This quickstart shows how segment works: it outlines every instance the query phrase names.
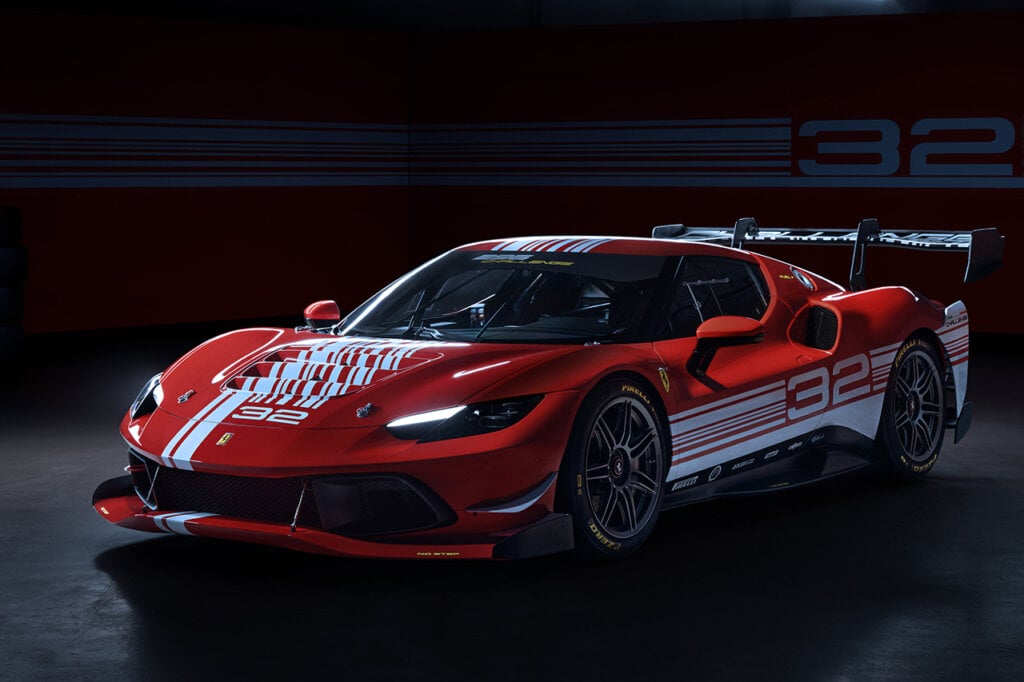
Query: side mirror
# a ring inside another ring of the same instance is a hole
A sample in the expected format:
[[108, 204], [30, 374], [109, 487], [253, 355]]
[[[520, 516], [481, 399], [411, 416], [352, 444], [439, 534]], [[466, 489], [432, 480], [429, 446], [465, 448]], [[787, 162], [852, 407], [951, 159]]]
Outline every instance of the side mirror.
[[765, 333], [764, 326], [760, 321], [740, 316], [718, 316], [705, 321], [696, 329], [697, 344], [693, 354], [686, 364], [687, 371], [699, 378], [705, 377], [708, 368], [715, 354], [722, 347], [753, 344], [763, 341]]
[[332, 300], [325, 300], [315, 302], [307, 306], [304, 311], [304, 317], [307, 324], [311, 330], [316, 331], [326, 329], [340, 322], [340, 311], [336, 302]]

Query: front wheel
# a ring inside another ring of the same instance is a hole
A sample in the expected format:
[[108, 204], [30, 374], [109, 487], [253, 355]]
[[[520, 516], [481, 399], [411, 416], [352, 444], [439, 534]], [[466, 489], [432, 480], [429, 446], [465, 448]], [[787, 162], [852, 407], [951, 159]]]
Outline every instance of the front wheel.
[[935, 464], [942, 444], [945, 427], [945, 394], [941, 360], [933, 346], [920, 338], [911, 338], [900, 348], [894, 360], [884, 401], [883, 412], [876, 444], [881, 465], [894, 477], [900, 479], [916, 479], [924, 476]]
[[631, 379], [621, 379], [602, 384], [588, 396], [579, 411], [559, 477], [559, 503], [574, 519], [577, 554], [592, 558], [613, 558], [626, 556], [640, 547], [652, 531], [660, 511], [669, 450], [664, 421], [659, 408], [649, 397], [647, 389]]

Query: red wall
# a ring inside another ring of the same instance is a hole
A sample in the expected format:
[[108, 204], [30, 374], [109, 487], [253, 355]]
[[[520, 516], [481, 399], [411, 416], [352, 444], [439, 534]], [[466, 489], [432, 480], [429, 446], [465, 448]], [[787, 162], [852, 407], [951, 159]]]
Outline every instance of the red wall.
[[[314, 299], [333, 297], [347, 308], [406, 269], [407, 198], [404, 173], [367, 184], [352, 178], [349, 166], [309, 178], [310, 164], [324, 163], [314, 144], [335, 129], [320, 130], [308, 122], [393, 124], [403, 129], [407, 118], [407, 43], [401, 35], [352, 34], [339, 31], [107, 17], [1, 14], [0, 27], [0, 205], [19, 205], [23, 212], [23, 240], [30, 252], [30, 279], [25, 289], [27, 333], [292, 314]], [[261, 138], [246, 151], [209, 147], [198, 158], [190, 138], [204, 125]], [[327, 161], [359, 164], [358, 145], [341, 146]], [[288, 143], [288, 136], [309, 133], [315, 143], [303, 148]], [[118, 135], [126, 135], [140, 154], [127, 154]], [[258, 173], [286, 178], [260, 187]], [[74, 120], [49, 123], [40, 116], [71, 116]], [[281, 131], [272, 125], [274, 121], [291, 122]]]
[[[648, 234], [652, 225], [669, 222], [722, 225], [751, 214], [767, 227], [850, 227], [863, 217], [879, 217], [883, 228], [935, 229], [999, 226], [1008, 237], [1004, 269], [983, 283], [961, 286], [962, 258], [890, 251], [870, 253], [869, 284], [906, 283], [942, 299], [966, 298], [978, 331], [1024, 333], [1024, 320], [1003, 303], [1024, 284], [1024, 100], [1023, 13], [955, 14], [604, 28], [412, 34], [356, 34], [328, 29], [6, 13], [0, 19], [0, 203], [21, 206], [32, 267], [26, 291], [26, 330], [36, 332], [293, 314], [312, 299], [334, 297], [346, 309], [409, 267], [457, 243], [482, 238], [544, 233]], [[849, 255], [843, 250], [805, 248], [774, 252], [845, 282]], [[914, 167], [911, 159], [935, 143], [970, 142], [972, 153], [934, 153]], [[808, 133], [807, 121], [857, 120], [861, 131]], [[958, 119], [956, 129], [923, 134], [914, 126], [935, 118]], [[762, 128], [772, 141], [729, 143], [750, 126]], [[709, 130], [727, 132], [724, 142], [685, 137]], [[900, 137], [878, 141], [880, 120]], [[852, 175], [831, 175], [839, 163], [855, 166]], [[994, 120], [1012, 137], [992, 140]], [[844, 155], [826, 151], [837, 141]]]
[[[413, 120], [420, 125], [461, 122], [560, 123], [582, 131], [583, 122], [616, 122], [637, 131], [664, 122], [704, 119], [788, 118], [787, 179], [747, 177], [745, 186], [687, 186], [693, 178], [675, 178], [648, 153], [637, 153], [633, 167], [606, 166], [612, 156], [589, 156], [593, 168], [624, 174], [620, 182], [578, 169], [537, 188], [509, 179], [512, 157], [495, 150], [486, 168], [463, 163], [464, 176], [422, 186], [432, 170], [413, 180], [410, 196], [412, 260], [421, 260], [452, 244], [497, 235], [573, 232], [646, 235], [655, 224], [730, 225], [737, 217], [754, 216], [765, 227], [855, 227], [860, 218], [877, 217], [885, 229], [955, 229], [998, 226], [1007, 237], [1006, 265], [986, 282], [961, 286], [963, 258], [885, 250], [870, 252], [869, 284], [906, 283], [947, 301], [963, 297], [971, 309], [977, 331], [1024, 333], [1024, 317], [1007, 309], [1006, 297], [1024, 286], [1024, 186], [1021, 121], [1024, 114], [1024, 49], [1021, 13], [829, 19], [415, 36], [411, 78]], [[1011, 169], [1011, 177], [912, 177], [909, 159], [922, 141], [990, 140], [985, 130], [939, 132], [930, 137], [911, 134], [921, 118], [998, 117], [1013, 127], [1014, 141], [998, 153], [930, 156], [932, 162], [996, 163]], [[799, 135], [806, 120], [891, 119], [901, 138], [887, 154], [900, 162], [890, 175], [853, 178], [806, 177], [798, 161], [880, 163], [879, 154], [819, 155], [818, 142], [877, 140], [871, 133]], [[769, 251], [846, 282], [850, 257], [845, 250], [807, 248]], [[564, 146], [535, 160], [537, 170], [573, 156]], [[466, 180], [472, 172], [489, 174], [489, 180]], [[914, 187], [917, 181], [947, 186]]]

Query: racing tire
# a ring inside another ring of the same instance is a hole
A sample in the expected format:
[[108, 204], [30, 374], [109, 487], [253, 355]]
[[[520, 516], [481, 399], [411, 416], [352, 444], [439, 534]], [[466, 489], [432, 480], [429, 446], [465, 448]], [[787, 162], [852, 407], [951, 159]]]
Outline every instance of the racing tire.
[[882, 417], [875, 443], [878, 463], [885, 474], [896, 480], [914, 480], [922, 478], [933, 468], [941, 449], [945, 430], [945, 395], [943, 363], [934, 346], [922, 338], [914, 337], [904, 343], [895, 356], [883, 404]]
[[0, 286], [17, 286], [23, 284], [27, 277], [27, 253], [24, 246], [12, 246], [6, 247], [0, 246]]
[[21, 236], [20, 231], [20, 212], [17, 208], [9, 206], [0, 206], [0, 247], [17, 245], [20, 241]]
[[649, 389], [629, 378], [620, 378], [600, 384], [585, 399], [577, 415], [559, 476], [558, 506], [573, 518], [576, 556], [585, 559], [605, 559], [622, 558], [636, 551], [645, 541], [653, 530], [661, 508], [670, 450], [667, 427], [660, 406], [649, 398]]

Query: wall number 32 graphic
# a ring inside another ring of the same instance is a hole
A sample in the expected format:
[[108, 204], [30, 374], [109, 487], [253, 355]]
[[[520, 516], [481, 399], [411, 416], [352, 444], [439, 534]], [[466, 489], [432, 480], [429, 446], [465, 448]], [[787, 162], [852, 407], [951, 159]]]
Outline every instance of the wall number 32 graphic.
[[[908, 171], [911, 176], [1013, 176], [1013, 163], [988, 163], [976, 160], [978, 156], [999, 155], [1013, 150], [1016, 136], [1014, 125], [1008, 119], [996, 117], [976, 117], [972, 118], [928, 118], [919, 120], [910, 127], [909, 162]], [[899, 125], [890, 119], [858, 119], [854, 120], [814, 120], [805, 122], [797, 132], [800, 137], [818, 138], [816, 150], [819, 155], [867, 155], [878, 159], [865, 162], [824, 161], [804, 159], [798, 161], [799, 171], [808, 176], [887, 176], [898, 172], [902, 161], [900, 147], [902, 133]], [[969, 140], [933, 140], [933, 133], [939, 135], [978, 138]], [[970, 155], [971, 162], [951, 162], [949, 157]], [[842, 140], [840, 133], [852, 133], [858, 140]], [[943, 162], [933, 158], [942, 154]]]

